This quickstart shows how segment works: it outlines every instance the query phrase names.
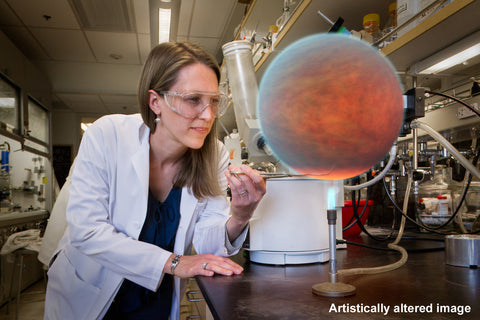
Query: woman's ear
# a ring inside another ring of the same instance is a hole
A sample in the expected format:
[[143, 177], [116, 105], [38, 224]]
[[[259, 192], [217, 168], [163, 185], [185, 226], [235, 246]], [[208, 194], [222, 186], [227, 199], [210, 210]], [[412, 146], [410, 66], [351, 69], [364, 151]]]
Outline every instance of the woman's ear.
[[156, 114], [159, 115], [161, 110], [161, 101], [160, 95], [153, 90], [149, 90], [149, 106], [152, 111]]

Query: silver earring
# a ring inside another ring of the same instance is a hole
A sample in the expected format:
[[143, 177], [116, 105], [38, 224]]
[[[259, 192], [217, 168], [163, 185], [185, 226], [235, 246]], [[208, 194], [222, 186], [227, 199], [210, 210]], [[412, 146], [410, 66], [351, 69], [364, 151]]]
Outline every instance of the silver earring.
[[157, 116], [154, 121], [156, 125], [162, 120]]

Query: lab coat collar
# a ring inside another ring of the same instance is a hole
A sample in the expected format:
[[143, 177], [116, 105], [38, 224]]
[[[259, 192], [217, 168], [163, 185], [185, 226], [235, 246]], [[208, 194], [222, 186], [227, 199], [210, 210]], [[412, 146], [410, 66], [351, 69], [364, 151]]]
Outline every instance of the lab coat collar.
[[143, 120], [139, 122], [138, 134], [139, 146], [135, 153], [132, 156], [132, 163], [136, 173], [138, 176], [140, 181], [143, 182], [140, 186], [142, 187], [142, 194], [148, 194], [149, 168], [149, 138], [150, 130]]
[[138, 138], [141, 145], [145, 144], [143, 143], [148, 143], [149, 139], [150, 130], [148, 126], [144, 123], [142, 118], [141, 118], [140, 114], [136, 114], [140, 117], [141, 121], [139, 121], [139, 127], [138, 134], [139, 132]]

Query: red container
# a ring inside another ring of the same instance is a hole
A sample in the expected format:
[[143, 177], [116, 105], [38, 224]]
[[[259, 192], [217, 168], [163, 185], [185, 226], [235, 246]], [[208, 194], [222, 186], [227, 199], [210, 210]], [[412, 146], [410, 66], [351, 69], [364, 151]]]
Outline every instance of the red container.
[[[351, 219], [353, 215], [353, 208], [351, 199], [344, 202], [344, 206], [342, 209], [342, 227], [346, 227], [347, 224]], [[350, 224], [355, 222], [355, 225], [351, 227], [347, 230], [343, 231], [343, 236], [354, 235], [358, 235], [362, 232], [356, 221], [354, 216]], [[363, 215], [360, 219], [364, 225], [368, 217], [369, 211], [374, 202], [371, 200], [369, 200], [367, 206]], [[360, 203], [358, 207], [358, 214], [360, 215], [365, 205], [366, 200], [360, 200]]]

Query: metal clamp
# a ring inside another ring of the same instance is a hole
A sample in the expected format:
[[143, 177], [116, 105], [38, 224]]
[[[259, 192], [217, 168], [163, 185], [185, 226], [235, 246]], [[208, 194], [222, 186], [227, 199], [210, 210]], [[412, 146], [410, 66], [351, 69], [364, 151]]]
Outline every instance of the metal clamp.
[[192, 295], [197, 294], [201, 292], [198, 290], [191, 290], [186, 292], [186, 297], [187, 301], [191, 302], [195, 302], [204, 301], [204, 299], [202, 298], [197, 298]]

